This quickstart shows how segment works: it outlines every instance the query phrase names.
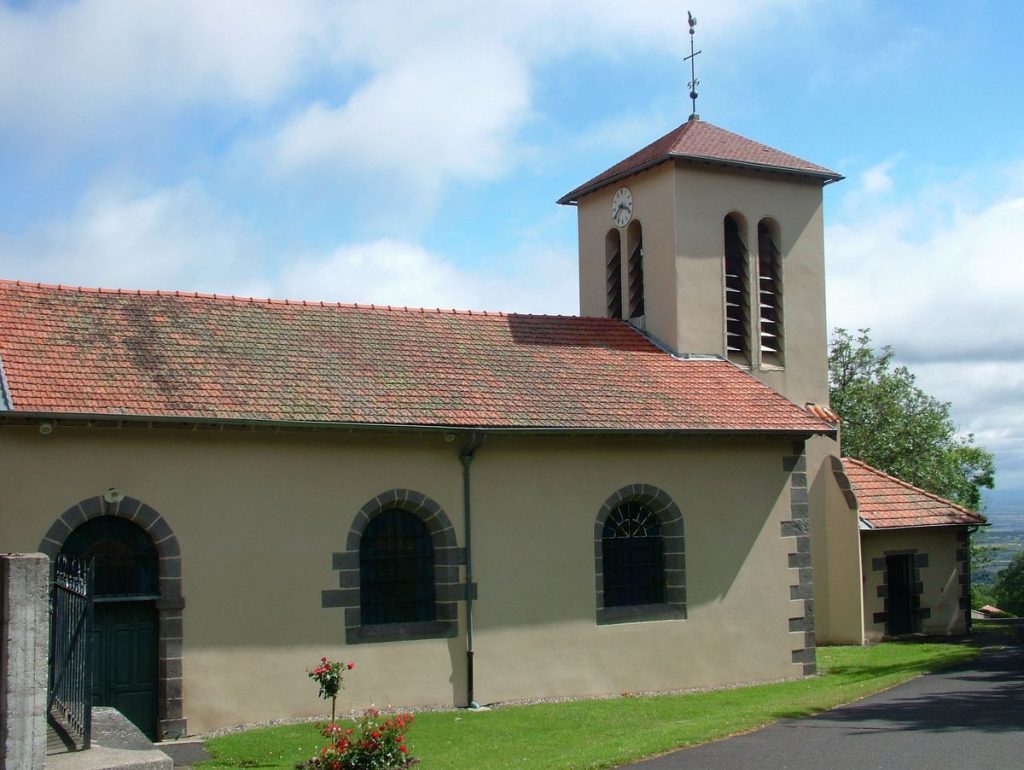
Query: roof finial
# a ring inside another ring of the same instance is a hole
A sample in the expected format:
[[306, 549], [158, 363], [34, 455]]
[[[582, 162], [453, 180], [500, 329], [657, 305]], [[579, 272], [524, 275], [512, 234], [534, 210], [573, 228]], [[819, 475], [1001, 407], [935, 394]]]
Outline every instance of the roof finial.
[[695, 75], [695, 56], [703, 52], [699, 50], [694, 51], [694, 37], [697, 21], [690, 11], [688, 11], [688, 19], [690, 40], [691, 54], [683, 59], [684, 61], [689, 60], [691, 64], [691, 79], [688, 84], [690, 90], [689, 95], [692, 102], [692, 112], [688, 120], [699, 120], [699, 115], [696, 110], [696, 101], [698, 97], [696, 89], [700, 82]]

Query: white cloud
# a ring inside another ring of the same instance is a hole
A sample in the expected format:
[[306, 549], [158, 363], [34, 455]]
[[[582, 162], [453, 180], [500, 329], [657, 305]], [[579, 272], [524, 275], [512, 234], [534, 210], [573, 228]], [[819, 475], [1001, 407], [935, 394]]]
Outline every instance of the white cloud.
[[24, 235], [0, 239], [0, 269], [4, 278], [78, 285], [129, 288], [181, 290], [247, 294], [264, 294], [268, 285], [259, 278], [260, 265], [253, 260], [257, 251], [242, 226], [227, 220], [199, 184], [190, 183], [140, 194], [110, 188], [94, 190], [81, 202], [70, 220], [45, 226]]
[[828, 319], [830, 327], [869, 328], [875, 345], [893, 345], [899, 361], [907, 364], [925, 391], [950, 404], [958, 427], [996, 455], [999, 486], [1024, 487], [1024, 304], [1024, 262], [1019, 257], [1024, 237], [1024, 199], [1016, 182], [1006, 188], [1004, 179], [993, 172], [976, 184], [972, 177], [925, 187], [908, 196], [889, 175], [885, 163], [870, 170], [840, 204], [841, 215], [826, 231], [828, 270]]
[[868, 169], [863, 173], [861, 185], [863, 192], [868, 195], [877, 195], [890, 192], [893, 188], [893, 181], [890, 173], [893, 165], [893, 161], [886, 161]]
[[245, 0], [177, 0], [167, 3], [159, 0], [81, 0], [77, 2], [31, 4], [25, 8], [0, 7], [0, 127], [76, 142], [99, 128], [129, 116], [168, 115], [194, 103], [243, 103], [250, 106], [271, 100], [294, 83], [314, 54], [322, 51], [322, 29], [317, 23], [317, 3], [310, 0], [266, 0], [257, 6]]
[[90, 192], [67, 221], [55, 222], [19, 236], [0, 236], [0, 276], [6, 279], [112, 288], [180, 290], [251, 296], [498, 311], [577, 314], [576, 255], [526, 246], [467, 267], [411, 242], [390, 239], [344, 244], [327, 251], [276, 255], [274, 260], [265, 259], [266, 246], [248, 224], [232, 219], [198, 183], [192, 183], [140, 193], [112, 187], [99, 188]]
[[576, 260], [573, 254], [539, 253], [497, 260], [488, 266], [460, 267], [444, 257], [410, 242], [385, 240], [340, 246], [327, 254], [309, 254], [288, 262], [276, 282], [277, 291], [285, 296], [318, 300], [415, 307], [470, 309], [476, 310], [573, 314], [579, 312], [576, 300]]
[[952, 402], [952, 417], [961, 433], [973, 433], [977, 443], [995, 454], [997, 463], [996, 481], [999, 488], [1024, 488], [1024, 383], [1024, 360], [979, 363], [965, 362], [916, 363], [911, 366], [920, 387], [940, 400]]
[[827, 229], [829, 325], [850, 328], [871, 327], [875, 340], [892, 345], [908, 360], [993, 360], [1024, 359], [1024, 302], [1024, 263], [1018, 257], [1024, 238], [1024, 196], [1011, 195], [974, 210], [960, 210], [955, 201], [937, 199], [924, 190], [911, 199], [884, 207], [858, 207]]
[[463, 43], [456, 49], [424, 49], [408, 55], [398, 64], [372, 78], [342, 105], [335, 107], [318, 101], [287, 122], [270, 142], [272, 156], [279, 171], [327, 170], [336, 172], [343, 169], [366, 174], [394, 174], [414, 180], [422, 188], [436, 188], [448, 179], [491, 178], [511, 165], [509, 157], [515, 130], [529, 111], [529, 76], [522, 62], [510, 52]]

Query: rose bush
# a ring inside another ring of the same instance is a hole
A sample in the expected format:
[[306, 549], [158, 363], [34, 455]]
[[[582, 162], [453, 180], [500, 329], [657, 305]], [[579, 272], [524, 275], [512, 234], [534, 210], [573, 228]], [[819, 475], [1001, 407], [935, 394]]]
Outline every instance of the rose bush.
[[405, 734], [414, 721], [413, 714], [382, 715], [379, 711], [370, 708], [354, 726], [346, 727], [333, 722], [322, 729], [322, 734], [330, 741], [319, 754], [298, 765], [299, 770], [400, 770], [411, 767], [419, 761], [410, 754], [405, 741]]
[[319, 697], [332, 700], [331, 722], [335, 722], [337, 696], [343, 684], [343, 671], [355, 669], [355, 664], [351, 662], [332, 661], [326, 657], [322, 657], [319, 665], [308, 672], [308, 676], [316, 681], [319, 686]]

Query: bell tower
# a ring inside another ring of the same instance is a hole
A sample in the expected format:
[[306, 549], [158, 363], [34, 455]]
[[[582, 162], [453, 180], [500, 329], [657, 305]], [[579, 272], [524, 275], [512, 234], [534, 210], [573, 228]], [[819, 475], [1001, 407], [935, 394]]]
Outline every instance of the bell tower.
[[[745, 370], [794, 403], [830, 420], [835, 416], [825, 406], [829, 403], [824, 258], [823, 187], [843, 178], [836, 172], [707, 123], [696, 114], [697, 80], [691, 68], [690, 96], [694, 108], [689, 120], [563, 196], [558, 203], [578, 207], [580, 307], [582, 315], [622, 318], [676, 356], [718, 356]], [[800, 443], [808, 492], [815, 628], [807, 631], [821, 641], [860, 643], [864, 637], [858, 516], [851, 514], [834, 473], [840, 453], [837, 440], [823, 436]], [[691, 65], [699, 51], [693, 51], [691, 18]]]
[[725, 357], [797, 403], [828, 403], [822, 205], [823, 186], [842, 178], [838, 173], [709, 124], [693, 114], [687, 122], [562, 197], [558, 202], [578, 207], [580, 303], [582, 315], [623, 318], [676, 354]]

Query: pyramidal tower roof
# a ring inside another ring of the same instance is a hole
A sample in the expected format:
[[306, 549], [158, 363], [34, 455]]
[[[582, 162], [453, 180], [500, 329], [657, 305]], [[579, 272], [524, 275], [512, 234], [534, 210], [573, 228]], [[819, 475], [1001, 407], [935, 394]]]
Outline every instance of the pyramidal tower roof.
[[834, 171], [746, 138], [696, 118], [692, 118], [680, 126], [558, 199], [558, 204], [576, 204], [581, 197], [625, 178], [669, 160], [681, 160], [807, 177], [818, 180], [823, 184], [841, 180], [842, 176]]

